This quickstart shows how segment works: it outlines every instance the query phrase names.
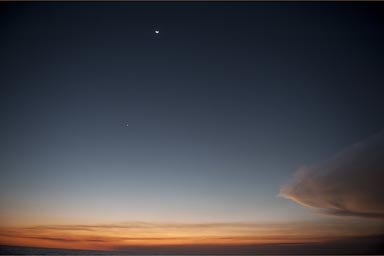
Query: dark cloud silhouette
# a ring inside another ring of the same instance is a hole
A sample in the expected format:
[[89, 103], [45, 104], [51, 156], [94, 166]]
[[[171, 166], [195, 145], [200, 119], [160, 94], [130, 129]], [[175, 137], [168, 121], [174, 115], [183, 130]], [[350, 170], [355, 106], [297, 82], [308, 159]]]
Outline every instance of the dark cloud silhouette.
[[184, 245], [168, 245], [146, 246], [118, 246], [107, 251], [84, 250], [80, 250], [56, 248], [42, 248], [32, 247], [10, 246], [0, 245], [0, 255], [112, 255], [122, 255], [133, 254], [137, 255], [160, 254], [186, 255], [191, 254], [242, 255], [308, 255], [312, 254], [335, 255], [348, 254], [359, 255], [378, 255], [383, 254], [384, 250], [382, 243], [384, 236], [380, 233], [379, 235], [363, 236], [313, 243], [285, 243], [230, 245], [200, 244]]
[[112, 255], [124, 255], [133, 254], [137, 255], [160, 254], [184, 255], [193, 254], [240, 255], [312, 255], [317, 255], [321, 254], [326, 255], [344, 255], [348, 254], [359, 255], [378, 255], [383, 254], [384, 250], [382, 245], [383, 235], [377, 235], [373, 236], [363, 236], [316, 243], [302, 243], [288, 244], [284, 243], [274, 244], [258, 244], [236, 245], [221, 245], [221, 246], [205, 244], [162, 246], [120, 246], [108, 251], [80, 250], [53, 248], [43, 248], [0, 245], [0, 255]]
[[207, 244], [177, 245], [153, 246], [149, 248], [144, 246], [122, 246], [114, 248], [115, 251], [127, 252], [131, 254], [150, 254], [155, 252], [157, 254], [196, 254], [241, 255], [299, 255], [322, 254], [327, 255], [344, 254], [352, 254], [356, 255], [361, 254], [382, 254], [384, 250], [382, 243], [384, 236], [380, 234], [379, 235], [369, 236], [364, 236], [340, 239], [332, 241], [328, 241], [312, 243], [282, 243], [260, 244], [225, 245]]
[[372, 137], [366, 140], [355, 144], [347, 148], [328, 161], [323, 164], [300, 168], [296, 173], [294, 179], [288, 184], [282, 187], [280, 191], [280, 196], [290, 199], [302, 205], [320, 210], [322, 213], [341, 216], [353, 216], [373, 218], [384, 218], [384, 132]]

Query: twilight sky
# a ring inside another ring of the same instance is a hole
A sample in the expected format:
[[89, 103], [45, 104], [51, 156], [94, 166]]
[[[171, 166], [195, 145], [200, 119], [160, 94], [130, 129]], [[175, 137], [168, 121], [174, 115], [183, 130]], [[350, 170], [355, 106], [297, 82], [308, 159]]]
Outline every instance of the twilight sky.
[[[382, 3], [220, 2], [171, 2], [41, 3], [0, 3], [0, 142], [0, 244], [71, 248], [127, 250], [134, 248], [151, 254], [156, 251], [140, 246], [168, 246], [169, 252], [222, 252], [204, 246], [326, 242], [360, 236], [376, 236], [384, 233], [384, 192], [381, 184], [384, 179], [384, 76], [384, 7]], [[244, 249], [232, 248], [234, 253], [249, 252]]]

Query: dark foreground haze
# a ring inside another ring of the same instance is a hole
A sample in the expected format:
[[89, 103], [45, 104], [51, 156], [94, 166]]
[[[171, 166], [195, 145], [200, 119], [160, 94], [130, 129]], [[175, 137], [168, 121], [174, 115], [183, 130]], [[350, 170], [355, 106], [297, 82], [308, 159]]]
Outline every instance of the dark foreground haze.
[[327, 243], [299, 244], [279, 244], [261, 245], [235, 246], [223, 246], [221, 249], [216, 246], [181, 246], [167, 247], [155, 246], [150, 248], [137, 246], [121, 251], [108, 251], [86, 250], [75, 250], [51, 248], [22, 247], [14, 246], [0, 246], [0, 254], [3, 255], [136, 255], [154, 255], [158, 254], [165, 255], [208, 255], [210, 254], [215, 255], [219, 254], [224, 255], [288, 255], [285, 253], [289, 251], [289, 255], [349, 255], [364, 255], [373, 254], [380, 255], [384, 254], [383, 240], [384, 236], [373, 236], [369, 237], [363, 237], [352, 239], [341, 240]]

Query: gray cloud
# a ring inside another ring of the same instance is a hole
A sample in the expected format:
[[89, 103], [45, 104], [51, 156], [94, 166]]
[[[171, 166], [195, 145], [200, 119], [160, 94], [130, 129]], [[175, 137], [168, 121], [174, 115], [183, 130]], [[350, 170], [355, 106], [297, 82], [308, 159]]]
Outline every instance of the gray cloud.
[[323, 213], [328, 214], [342, 216], [353, 216], [373, 218], [384, 218], [384, 132], [363, 141], [350, 146], [325, 163], [317, 165], [302, 167], [296, 172], [293, 180], [281, 188], [280, 192], [280, 196], [290, 199], [302, 205], [319, 210]]

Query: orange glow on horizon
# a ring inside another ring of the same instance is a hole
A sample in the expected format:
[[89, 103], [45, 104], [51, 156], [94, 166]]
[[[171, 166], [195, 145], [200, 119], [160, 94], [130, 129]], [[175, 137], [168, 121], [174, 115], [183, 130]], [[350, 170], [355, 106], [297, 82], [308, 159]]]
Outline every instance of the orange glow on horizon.
[[199, 224], [177, 223], [148, 223], [134, 222], [118, 225], [47, 225], [19, 228], [21, 227], [4, 227], [0, 229], [0, 244], [7, 245], [54, 248], [97, 250], [120, 250], [120, 248], [161, 246], [208, 245], [226, 246], [231, 245], [265, 244], [284, 243], [303, 243], [320, 242], [341, 237], [369, 234], [375, 231], [371, 229], [363, 230], [357, 226], [351, 233], [351, 226], [345, 227], [340, 224], [337, 228], [322, 224], [288, 223], [273, 224], [237, 223], [205, 223]]

